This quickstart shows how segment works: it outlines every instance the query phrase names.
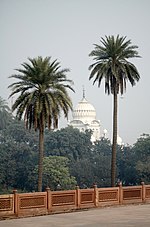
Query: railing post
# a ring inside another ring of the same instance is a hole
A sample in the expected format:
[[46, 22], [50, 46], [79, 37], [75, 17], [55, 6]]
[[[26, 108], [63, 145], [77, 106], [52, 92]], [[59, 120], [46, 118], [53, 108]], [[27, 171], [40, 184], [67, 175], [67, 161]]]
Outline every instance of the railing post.
[[98, 191], [96, 183], [94, 186], [94, 203], [95, 207], [98, 207], [98, 202], [99, 204], [98, 197]]
[[47, 196], [47, 208], [49, 214], [52, 210], [52, 206], [51, 195], [51, 191], [49, 187], [46, 188]]
[[118, 183], [119, 189], [119, 204], [122, 204], [123, 202], [123, 191], [122, 182], [120, 182]]
[[143, 182], [141, 182], [142, 188], [142, 201], [144, 204], [145, 200], [145, 183]]
[[18, 204], [19, 206], [18, 201], [18, 197], [17, 190], [15, 189], [13, 190], [14, 198], [14, 213], [17, 217], [18, 215]]
[[76, 207], [79, 208], [80, 208], [81, 200], [80, 195], [80, 191], [79, 186], [76, 186]]

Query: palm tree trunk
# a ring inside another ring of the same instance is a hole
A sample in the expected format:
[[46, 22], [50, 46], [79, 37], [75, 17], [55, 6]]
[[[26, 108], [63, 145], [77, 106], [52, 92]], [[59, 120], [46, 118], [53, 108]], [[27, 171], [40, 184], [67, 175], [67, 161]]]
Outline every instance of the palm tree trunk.
[[43, 127], [40, 127], [39, 132], [39, 154], [38, 169], [38, 191], [41, 192], [42, 190], [42, 180], [43, 168], [43, 164], [44, 148], [44, 131]]
[[114, 103], [113, 118], [113, 135], [112, 148], [112, 152], [111, 167], [111, 186], [113, 187], [115, 186], [116, 172], [116, 156], [117, 140], [117, 93], [115, 89], [114, 93], [113, 98], [114, 96]]

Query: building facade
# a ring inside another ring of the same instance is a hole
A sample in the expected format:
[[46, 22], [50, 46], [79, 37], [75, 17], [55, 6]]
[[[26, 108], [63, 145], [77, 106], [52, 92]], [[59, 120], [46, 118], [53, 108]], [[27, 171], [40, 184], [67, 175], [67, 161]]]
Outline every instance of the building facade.
[[83, 96], [82, 100], [78, 103], [76, 107], [73, 111], [73, 120], [72, 120], [67, 124], [74, 128], [78, 128], [80, 132], [84, 132], [87, 130], [92, 130], [92, 132], [91, 141], [93, 142], [100, 139], [100, 120], [97, 120], [96, 117], [96, 111], [94, 107], [91, 103], [89, 103], [85, 97], [85, 94], [83, 90]]

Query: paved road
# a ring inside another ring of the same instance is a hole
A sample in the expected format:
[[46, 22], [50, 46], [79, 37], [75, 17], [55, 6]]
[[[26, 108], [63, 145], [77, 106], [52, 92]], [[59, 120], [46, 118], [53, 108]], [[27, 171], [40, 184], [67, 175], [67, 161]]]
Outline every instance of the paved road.
[[0, 221], [0, 227], [150, 227], [150, 204], [143, 204], [141, 205], [132, 205], [112, 207], [99, 208], [95, 209], [91, 209], [84, 211], [69, 213], [58, 214], [52, 215], [33, 217], [8, 220], [6, 220]]

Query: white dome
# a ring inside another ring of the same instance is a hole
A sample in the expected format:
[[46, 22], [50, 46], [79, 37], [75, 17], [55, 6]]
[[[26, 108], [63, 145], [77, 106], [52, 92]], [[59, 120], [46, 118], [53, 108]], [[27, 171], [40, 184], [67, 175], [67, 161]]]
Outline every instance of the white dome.
[[95, 109], [92, 104], [89, 103], [85, 98], [84, 96], [83, 98], [77, 105], [73, 112], [73, 119], [75, 120], [77, 120], [75, 119], [80, 120], [85, 123], [89, 123], [94, 120], [96, 119], [96, 113]]
[[122, 139], [118, 134], [117, 136], [117, 143], [118, 145], [122, 145]]

